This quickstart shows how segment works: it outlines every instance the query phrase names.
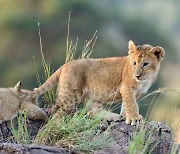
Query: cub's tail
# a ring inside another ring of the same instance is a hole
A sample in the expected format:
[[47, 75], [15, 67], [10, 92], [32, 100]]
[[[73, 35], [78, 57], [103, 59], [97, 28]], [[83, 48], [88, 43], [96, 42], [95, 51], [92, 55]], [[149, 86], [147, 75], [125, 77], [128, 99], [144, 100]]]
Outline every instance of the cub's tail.
[[54, 72], [46, 81], [46, 82], [37, 88], [36, 88], [32, 91], [23, 91], [23, 90], [19, 93], [19, 97], [23, 98], [27, 100], [35, 99], [36, 98], [50, 90], [56, 85], [59, 80], [59, 79], [61, 72], [61, 68], [60, 68]]

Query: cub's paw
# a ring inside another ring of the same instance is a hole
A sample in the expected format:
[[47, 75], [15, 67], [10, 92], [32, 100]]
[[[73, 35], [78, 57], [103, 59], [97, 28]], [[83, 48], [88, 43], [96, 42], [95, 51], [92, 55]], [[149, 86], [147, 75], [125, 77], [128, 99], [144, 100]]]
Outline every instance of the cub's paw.
[[124, 113], [120, 113], [120, 119], [121, 121], [126, 120], [126, 115]]
[[131, 116], [126, 118], [126, 122], [127, 124], [136, 125], [134, 124], [139, 123], [143, 121], [143, 116], [141, 115], [136, 116], [138, 117], [131, 117]]
[[119, 114], [113, 113], [112, 112], [108, 112], [105, 116], [104, 114], [103, 120], [106, 121], [110, 122], [114, 121], [115, 122], [121, 120], [121, 118]]

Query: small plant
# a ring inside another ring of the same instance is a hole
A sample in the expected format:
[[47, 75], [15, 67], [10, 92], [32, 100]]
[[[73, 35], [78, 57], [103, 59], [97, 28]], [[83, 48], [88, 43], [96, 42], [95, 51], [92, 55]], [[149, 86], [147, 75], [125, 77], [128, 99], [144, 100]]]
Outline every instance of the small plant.
[[96, 32], [97, 34], [97, 30], [96, 30], [93, 36], [90, 40], [86, 40], [84, 47], [82, 49], [82, 53], [80, 57], [80, 59], [89, 58], [91, 55], [93, 51], [93, 49], [97, 39]]
[[94, 140], [92, 138], [98, 134], [101, 120], [101, 118], [97, 116], [94, 118], [89, 118], [88, 115], [88, 107], [84, 107], [73, 115], [69, 115], [63, 118], [53, 117], [52, 117], [49, 121], [41, 130], [37, 136], [35, 140], [36, 145], [37, 144], [43, 144], [47, 145], [64, 147], [72, 149], [74, 149], [82, 151], [91, 151], [95, 149], [100, 148], [107, 147], [108, 140], [108, 136], [105, 135], [101, 138]]
[[[40, 47], [40, 51], [42, 60], [42, 64], [44, 71], [44, 80], [48, 79], [51, 75], [51, 69], [50, 64], [46, 62], [43, 52], [43, 47], [40, 28], [40, 23], [38, 23], [39, 39]], [[49, 104], [55, 102], [55, 90], [53, 87], [53, 89], [44, 94], [43, 97], [46, 103]], [[34, 57], [33, 58], [35, 67], [35, 71], [37, 78], [38, 85], [40, 86], [41, 84], [40, 78], [37, 67]]]
[[30, 142], [30, 134], [27, 127], [27, 120], [28, 120], [27, 116], [27, 112], [26, 112], [23, 110], [22, 109], [19, 113], [19, 115], [17, 117], [17, 128], [15, 128], [15, 124], [11, 121], [11, 131], [13, 135], [14, 140], [19, 144], [29, 144]]
[[[142, 154], [147, 153], [147, 152], [148, 148], [151, 144], [152, 147], [152, 143], [156, 142], [155, 143], [152, 149], [148, 152], [148, 154], [151, 154], [159, 142], [157, 141], [154, 141], [153, 137], [153, 133], [152, 131], [148, 132], [147, 132], [146, 128], [142, 125], [139, 131], [138, 132], [136, 128], [135, 130], [131, 140], [129, 140], [128, 147], [128, 154]], [[146, 134], [146, 138], [145, 136]]]
[[[41, 37], [40, 24], [38, 23], [39, 30], [39, 34], [40, 48], [41, 55], [42, 59], [42, 63], [44, 71], [44, 76], [45, 80], [49, 78], [51, 75], [51, 69], [50, 64], [47, 63], [44, 56], [43, 51], [43, 46]], [[54, 87], [53, 89], [44, 94], [44, 99], [47, 101], [45, 102], [49, 102], [51, 103], [55, 101], [55, 92]]]
[[78, 42], [78, 38], [77, 37], [76, 41], [74, 45], [73, 40], [72, 42], [71, 40], [69, 44], [69, 38], [70, 26], [70, 18], [71, 12], [69, 12], [68, 25], [66, 41], [66, 56], [65, 61], [66, 63], [73, 60], [75, 57], [75, 55], [77, 47]]
[[[69, 13], [68, 24], [67, 34], [66, 43], [66, 58], [65, 62], [67, 62], [71, 61], [75, 59], [75, 54], [77, 49], [78, 41], [78, 36], [75, 43], [72, 42], [74, 41], [69, 41], [70, 21], [70, 16], [71, 12]], [[96, 30], [93, 36], [90, 40], [86, 40], [86, 41], [82, 49], [82, 52], [80, 57], [79, 57], [80, 59], [89, 58], [93, 51], [93, 49], [97, 39], [96, 32], [97, 34], [97, 30]]]

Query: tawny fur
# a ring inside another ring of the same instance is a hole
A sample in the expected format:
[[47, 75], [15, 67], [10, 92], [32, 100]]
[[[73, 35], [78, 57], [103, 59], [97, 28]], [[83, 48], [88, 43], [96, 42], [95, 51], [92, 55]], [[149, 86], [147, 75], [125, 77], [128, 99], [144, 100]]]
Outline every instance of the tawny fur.
[[[41, 119], [46, 121], [47, 119], [46, 113], [37, 106], [34, 104], [36, 104], [36, 100], [34, 98], [32, 101], [28, 101], [24, 99], [19, 97], [19, 93], [21, 84], [22, 83], [18, 82], [15, 87], [11, 88], [0, 88], [0, 124], [5, 121], [8, 121], [14, 119], [17, 115], [17, 114], [20, 109], [23, 109], [28, 112], [27, 113], [28, 118], [33, 119]], [[22, 90], [22, 92], [25, 92], [25, 90]]]
[[[129, 49], [128, 56], [122, 57], [107, 58], [97, 59], [80, 59], [72, 61], [63, 65], [41, 86], [32, 91], [21, 93], [21, 97], [24, 97], [29, 100], [35, 98], [48, 91], [58, 83], [58, 91], [55, 105], [51, 110], [56, 113], [60, 117], [65, 115], [79, 102], [84, 102], [89, 99], [93, 102], [91, 106], [93, 112], [101, 113], [102, 104], [110, 104], [118, 102], [122, 100], [122, 107], [120, 115], [126, 119], [126, 123], [134, 125], [137, 121], [142, 119], [142, 117], [139, 113], [139, 109], [136, 100], [144, 93], [146, 93], [149, 88], [155, 81], [157, 76], [161, 61], [163, 60], [165, 53], [163, 48], [158, 46], [154, 47], [149, 45], [136, 46], [131, 40], [129, 43]], [[103, 111], [105, 118], [115, 120], [119, 119], [121, 117], [117, 114]]]

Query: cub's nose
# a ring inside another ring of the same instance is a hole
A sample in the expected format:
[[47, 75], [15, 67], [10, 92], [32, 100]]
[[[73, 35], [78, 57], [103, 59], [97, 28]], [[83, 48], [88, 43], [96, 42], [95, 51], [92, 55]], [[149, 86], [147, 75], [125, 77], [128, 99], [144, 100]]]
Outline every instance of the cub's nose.
[[139, 79], [141, 75], [136, 75], [136, 78]]

